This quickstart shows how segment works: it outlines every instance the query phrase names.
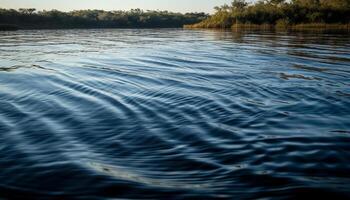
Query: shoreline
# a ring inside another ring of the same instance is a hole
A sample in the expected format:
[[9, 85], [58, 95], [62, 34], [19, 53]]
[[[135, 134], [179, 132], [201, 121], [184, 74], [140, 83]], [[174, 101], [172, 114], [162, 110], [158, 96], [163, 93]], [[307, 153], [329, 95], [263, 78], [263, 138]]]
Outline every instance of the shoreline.
[[341, 31], [350, 32], [350, 24], [337, 24], [317, 23], [305, 23], [301, 24], [288, 25], [274, 24], [235, 24], [229, 28], [211, 27], [199, 26], [198, 24], [190, 25], [184, 25], [183, 29], [200, 29], [225, 30], [238, 31], [242, 30], [261, 31], [313, 31], [317, 30], [326, 31]]
[[198, 24], [188, 25], [184, 25], [184, 28], [201, 29], [234, 29], [238, 28], [265, 29], [299, 29], [312, 28], [310, 29], [316, 28], [337, 29], [350, 29], [350, 24], [326, 23], [304, 23], [300, 24], [287, 25], [281, 24], [235, 24], [228, 28], [226, 27], [217, 27], [203, 26]]
[[288, 25], [284, 25], [276, 24], [278, 25], [270, 24], [235, 24], [228, 28], [212, 27], [200, 26], [197, 24], [191, 25], [187, 25], [176, 27], [21, 27], [16, 25], [10, 24], [0, 24], [0, 31], [7, 31], [30, 30], [82, 30], [103, 29], [141, 29], [139, 30], [146, 29], [198, 29], [209, 30], [207, 29], [216, 30], [229, 30], [233, 31], [246, 30], [259, 31], [257, 30], [266, 31], [280, 30], [283, 31], [296, 31], [319, 30], [342, 31], [346, 31], [350, 32], [350, 24], [337, 24], [315, 23], [307, 23], [303, 24]]
[[[29, 30], [84, 30], [103, 29], [133, 29], [137, 30], [137, 29], [141, 30], [146, 29], [183, 29], [183, 26], [171, 27], [35, 27], [25, 26], [23, 27], [15, 25], [8, 26], [4, 26], [0, 25], [0, 32], [3, 31], [10, 31]], [[6, 28], [9, 27], [11, 28]]]

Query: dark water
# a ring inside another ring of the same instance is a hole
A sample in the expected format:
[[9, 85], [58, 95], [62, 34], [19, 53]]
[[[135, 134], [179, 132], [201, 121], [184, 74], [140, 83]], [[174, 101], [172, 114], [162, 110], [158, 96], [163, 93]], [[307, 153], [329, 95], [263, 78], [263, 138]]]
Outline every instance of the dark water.
[[112, 199], [116, 198], [155, 199], [254, 199], [320, 197], [338, 199], [350, 199], [350, 34], [252, 32], [248, 33], [209, 31], [176, 30], [87, 30], [23, 31], [0, 34], [0, 199]]

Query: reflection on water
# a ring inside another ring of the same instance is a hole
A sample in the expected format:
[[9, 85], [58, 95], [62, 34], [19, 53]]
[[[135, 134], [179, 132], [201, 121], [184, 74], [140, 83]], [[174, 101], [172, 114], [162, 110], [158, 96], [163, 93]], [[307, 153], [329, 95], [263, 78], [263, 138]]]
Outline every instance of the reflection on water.
[[11, 72], [21, 68], [33, 68], [42, 69], [46, 69], [38, 65], [32, 64], [34, 65], [29, 66], [21, 65], [17, 65], [6, 67], [2, 67], [1, 66], [0, 71], [5, 72]]
[[319, 78], [308, 77], [298, 74], [288, 74], [282, 73], [281, 72], [280, 77], [283, 79], [287, 80], [295, 78], [297, 79], [312, 80], [322, 80]]
[[208, 189], [209, 187], [208, 185], [196, 184], [198, 185], [193, 185], [182, 183], [178, 183], [171, 181], [161, 180], [143, 177], [139, 175], [132, 172], [126, 171], [115, 166], [108, 165], [94, 162], [88, 162], [88, 164], [87, 165], [98, 172], [101, 172], [107, 175], [114, 177], [117, 179], [119, 179], [134, 182], [145, 184], [151, 187], [171, 188], [178, 189]]
[[323, 72], [329, 71], [331, 69], [320, 68], [316, 67], [312, 67], [300, 65], [294, 65], [293, 67], [297, 69], [301, 69], [310, 71]]
[[350, 199], [350, 119], [350, 38], [348, 34], [312, 32], [215, 31], [211, 30], [148, 29], [142, 30], [60, 30], [0, 32], [0, 148], [0, 198], [11, 199], [37, 198], [78, 199], [141, 198], [154, 199], [212, 199], [302, 198], [311, 195], [341, 199]]

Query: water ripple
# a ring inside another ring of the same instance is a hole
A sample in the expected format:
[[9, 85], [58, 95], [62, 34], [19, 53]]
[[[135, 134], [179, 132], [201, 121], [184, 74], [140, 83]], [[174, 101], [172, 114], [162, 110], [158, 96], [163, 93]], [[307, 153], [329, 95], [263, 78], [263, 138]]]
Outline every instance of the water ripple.
[[63, 30], [19, 31], [12, 34], [0, 33], [0, 159], [1, 173], [0, 198], [13, 199], [32, 197], [36, 199], [112, 199], [116, 198], [143, 199], [262, 199], [269, 198], [282, 199], [303, 198], [313, 195], [341, 199], [350, 198], [350, 145], [350, 97], [350, 62], [349, 35], [308, 33], [235, 32], [173, 29], [147, 30]]

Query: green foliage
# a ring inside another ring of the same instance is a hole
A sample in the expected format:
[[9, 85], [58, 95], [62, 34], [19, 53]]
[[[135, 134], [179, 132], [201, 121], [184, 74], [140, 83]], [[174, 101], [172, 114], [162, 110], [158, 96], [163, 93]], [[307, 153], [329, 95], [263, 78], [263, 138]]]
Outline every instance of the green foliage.
[[27, 9], [21, 9], [17, 10], [11, 9], [0, 9], [0, 24], [8, 24], [15, 25], [22, 28], [99, 28], [152, 28], [157, 27], [168, 28], [181, 27], [185, 24], [190, 24], [197, 23], [207, 18], [209, 16], [204, 13], [188, 13], [184, 14], [165, 11], [149, 11], [151, 10], [144, 11], [140, 9], [133, 9], [129, 11], [114, 11], [92, 10], [79, 10], [68, 12], [62, 12], [57, 10], [43, 11], [37, 11], [32, 8]]
[[220, 7], [216, 7], [216, 12], [210, 17], [201, 22], [187, 27], [202, 28], [228, 28], [238, 24], [252, 24], [259, 25], [268, 24], [283, 27], [290, 25], [313, 23], [331, 23], [346, 24], [350, 23], [350, 0], [261, 0], [253, 4], [249, 4], [244, 0], [234, 0], [230, 6], [226, 5]]

